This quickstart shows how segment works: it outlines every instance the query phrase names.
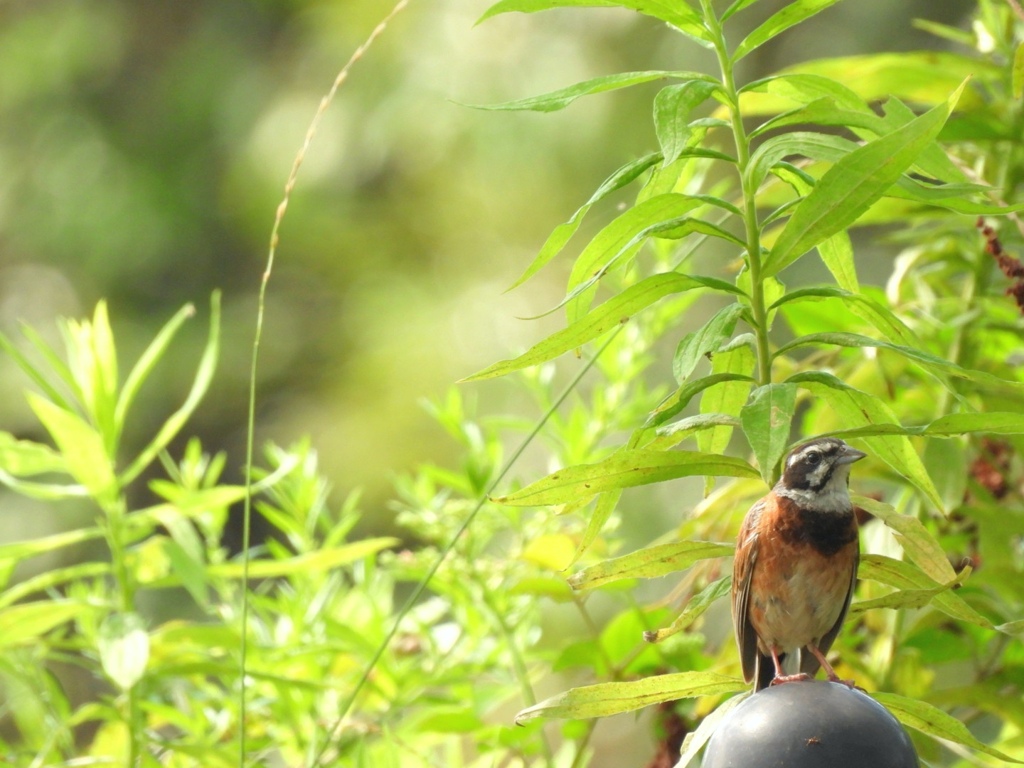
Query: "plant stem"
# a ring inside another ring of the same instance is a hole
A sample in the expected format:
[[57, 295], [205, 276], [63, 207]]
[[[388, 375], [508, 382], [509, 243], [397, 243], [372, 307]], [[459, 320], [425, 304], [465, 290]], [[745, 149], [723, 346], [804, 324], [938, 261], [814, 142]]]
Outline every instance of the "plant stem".
[[741, 187], [743, 215], [747, 256], [746, 263], [750, 273], [750, 295], [751, 321], [755, 335], [758, 366], [756, 379], [759, 387], [771, 383], [771, 357], [768, 333], [768, 316], [763, 285], [764, 281], [759, 227], [756, 208], [756, 189], [750, 188], [750, 180], [747, 170], [750, 158], [750, 143], [744, 127], [739, 106], [739, 97], [734, 80], [733, 63], [728, 53], [723, 30], [709, 3], [704, 3], [705, 23], [711, 33], [722, 76], [722, 84], [730, 112], [733, 136], [736, 148], [737, 166]]

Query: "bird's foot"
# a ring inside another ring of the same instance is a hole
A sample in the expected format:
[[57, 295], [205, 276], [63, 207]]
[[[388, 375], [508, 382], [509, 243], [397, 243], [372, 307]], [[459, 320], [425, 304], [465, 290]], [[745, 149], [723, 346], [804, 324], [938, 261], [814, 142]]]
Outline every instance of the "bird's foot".
[[834, 674], [828, 675], [829, 682], [838, 683], [846, 686], [851, 690], [865, 690], [857, 686], [855, 681], [851, 679], [843, 679]]
[[798, 673], [796, 674], [784, 675], [778, 674], [773, 678], [769, 685], [772, 686], [801, 681], [808, 681], [812, 679], [812, 677], [805, 673]]

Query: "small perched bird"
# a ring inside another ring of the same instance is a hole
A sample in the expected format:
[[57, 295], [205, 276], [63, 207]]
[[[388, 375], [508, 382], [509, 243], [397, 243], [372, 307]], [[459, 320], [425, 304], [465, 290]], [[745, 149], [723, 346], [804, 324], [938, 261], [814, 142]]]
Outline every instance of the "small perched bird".
[[[855, 585], [859, 553], [858, 526], [848, 490], [849, 466], [867, 455], [836, 438], [819, 438], [796, 447], [787, 456], [782, 477], [771, 491], [747, 511], [737, 540], [732, 587], [732, 608], [735, 632], [746, 682], [754, 681], [754, 691], [776, 684], [812, 678], [820, 664], [832, 682], [842, 682], [825, 658], [840, 629], [848, 609]], [[799, 654], [799, 665], [786, 665], [800, 672], [786, 675], [782, 663], [789, 654]]]

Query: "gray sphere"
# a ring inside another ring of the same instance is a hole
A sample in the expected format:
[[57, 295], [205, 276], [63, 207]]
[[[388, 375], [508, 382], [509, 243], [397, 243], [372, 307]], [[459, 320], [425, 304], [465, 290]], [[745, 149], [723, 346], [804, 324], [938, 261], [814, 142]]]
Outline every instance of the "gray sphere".
[[891, 713], [862, 691], [852, 690], [843, 684], [820, 681], [802, 681], [773, 686], [750, 696], [726, 715], [708, 742], [701, 768], [917, 768], [919, 764], [916, 752], [907, 733]]

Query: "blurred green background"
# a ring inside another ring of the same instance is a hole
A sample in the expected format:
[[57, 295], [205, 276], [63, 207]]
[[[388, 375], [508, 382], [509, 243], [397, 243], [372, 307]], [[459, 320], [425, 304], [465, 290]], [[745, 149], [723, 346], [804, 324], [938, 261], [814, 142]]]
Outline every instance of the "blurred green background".
[[[543, 337], [561, 320], [519, 321], [557, 304], [565, 283], [558, 264], [521, 290], [503, 294], [554, 226], [567, 218], [611, 170], [657, 146], [648, 115], [657, 84], [584, 100], [555, 115], [483, 112], [465, 107], [538, 94], [590, 77], [627, 70], [708, 68], [707, 54], [647, 17], [611, 9], [506, 15], [474, 28], [488, 0], [413, 1], [356, 67], [326, 116], [307, 158], [284, 225], [269, 297], [259, 377], [258, 439], [286, 443], [308, 434], [339, 491], [363, 487], [367, 527], [387, 527], [391, 478], [421, 461], [450, 462], [454, 448], [418, 404], [439, 395], [454, 381]], [[35, 0], [0, 4], [0, 329], [13, 337], [25, 321], [56, 342], [54, 317], [89, 314], [97, 299], [108, 298], [125, 368], [178, 306], [194, 301], [199, 312], [135, 412], [136, 441], [152, 433], [184, 396], [201, 349], [211, 290], [224, 289], [226, 309], [222, 360], [213, 389], [186, 434], [199, 434], [208, 450], [228, 450], [229, 480], [239, 480], [244, 451], [247, 390], [257, 295], [273, 218], [292, 161], [320, 99], [349, 55], [393, 6], [388, 0]], [[915, 16], [957, 24], [974, 6], [959, 0], [860, 0], [835, 6], [743, 62], [746, 80], [801, 59], [941, 45], [912, 26]], [[21, 393], [27, 383], [6, 359], [0, 362], [0, 429], [40, 439]], [[491, 413], [519, 407], [515, 386], [501, 381], [466, 388]], [[56, 523], [48, 516], [19, 515], [7, 505], [5, 538], [23, 538]], [[783, 4], [764, 0], [742, 15], [751, 28]], [[591, 217], [589, 232], [613, 211], [614, 201]]]

